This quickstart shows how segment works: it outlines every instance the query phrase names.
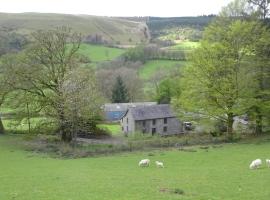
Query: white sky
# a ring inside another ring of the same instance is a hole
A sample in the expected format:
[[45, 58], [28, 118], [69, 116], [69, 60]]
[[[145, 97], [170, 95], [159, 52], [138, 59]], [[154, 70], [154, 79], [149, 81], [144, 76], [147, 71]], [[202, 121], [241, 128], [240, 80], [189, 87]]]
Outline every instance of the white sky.
[[217, 14], [223, 6], [227, 5], [231, 0], [0, 0], [0, 12], [9, 12], [13, 13], [28, 12], [59, 13], [76, 14], [84, 14], [104, 16], [160, 16], [164, 17], [173, 16], [194, 16], [206, 14]]

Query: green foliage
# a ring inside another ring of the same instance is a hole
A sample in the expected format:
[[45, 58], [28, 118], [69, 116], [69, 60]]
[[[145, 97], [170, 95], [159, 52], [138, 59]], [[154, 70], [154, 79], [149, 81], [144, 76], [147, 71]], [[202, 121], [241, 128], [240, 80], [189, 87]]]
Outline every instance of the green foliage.
[[131, 48], [127, 50], [127, 51], [123, 56], [126, 61], [141, 61], [143, 64], [147, 59], [147, 58], [144, 53], [144, 47], [143, 45], [139, 45], [139, 46], [134, 47], [136, 48]]
[[129, 95], [126, 87], [121, 77], [119, 75], [116, 79], [116, 81], [112, 91], [112, 103], [124, 103], [129, 102]]
[[180, 81], [176, 78], [169, 78], [161, 81], [158, 86], [157, 89], [156, 99], [159, 104], [169, 104], [174, 96], [179, 96], [180, 92], [180, 86], [174, 83], [178, 82]]
[[9, 31], [0, 29], [0, 56], [4, 54], [15, 52], [22, 50], [28, 42], [26, 38], [23, 35]]
[[215, 23], [206, 29], [202, 46], [195, 50], [192, 59], [192, 65], [187, 67], [184, 73], [184, 77], [182, 81], [183, 89], [179, 103], [184, 108], [190, 112], [197, 112], [201, 114], [220, 119], [227, 122], [228, 133], [232, 133], [232, 118], [236, 115], [240, 115], [247, 112], [247, 109], [254, 104], [254, 90], [257, 86], [257, 82], [254, 78], [254, 74], [250, 73], [250, 66], [256, 64], [252, 63], [253, 51], [257, 40], [263, 36], [257, 30], [263, 30], [257, 22], [248, 22], [237, 20], [220, 27]]

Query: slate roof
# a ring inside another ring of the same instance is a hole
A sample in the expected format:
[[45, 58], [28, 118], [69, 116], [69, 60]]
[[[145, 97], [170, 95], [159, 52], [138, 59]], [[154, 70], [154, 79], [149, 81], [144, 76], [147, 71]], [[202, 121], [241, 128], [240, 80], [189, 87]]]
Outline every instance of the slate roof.
[[134, 120], [139, 120], [154, 119], [167, 118], [176, 117], [176, 116], [172, 111], [169, 105], [167, 104], [162, 104], [158, 105], [154, 105], [145, 107], [137, 106], [139, 107], [133, 107], [128, 109], [128, 112], [131, 112], [132, 116], [133, 116]]
[[105, 110], [103, 111], [127, 111], [129, 107], [130, 108], [131, 107], [144, 106], [142, 107], [147, 106], [155, 105], [158, 103], [154, 102], [137, 102], [135, 103], [111, 103], [111, 104], [109, 103], [102, 106], [104, 107], [101, 107]]

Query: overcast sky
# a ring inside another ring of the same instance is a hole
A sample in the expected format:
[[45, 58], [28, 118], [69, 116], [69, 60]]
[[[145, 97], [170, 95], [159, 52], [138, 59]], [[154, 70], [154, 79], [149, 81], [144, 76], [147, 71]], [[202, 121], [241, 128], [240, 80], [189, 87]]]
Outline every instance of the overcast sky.
[[84, 14], [104, 16], [163, 16], [161, 17], [170, 16], [192, 16], [213, 14], [217, 14], [223, 6], [227, 5], [231, 0], [0, 0], [0, 12], [10, 12], [14, 13], [23, 12], [32, 12], [55, 13], [80, 14]]

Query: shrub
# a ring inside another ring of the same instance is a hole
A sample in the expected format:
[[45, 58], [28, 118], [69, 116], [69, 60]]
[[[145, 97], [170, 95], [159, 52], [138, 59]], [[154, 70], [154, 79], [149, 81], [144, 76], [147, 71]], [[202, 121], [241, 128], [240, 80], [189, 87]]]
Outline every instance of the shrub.
[[183, 190], [179, 188], [175, 188], [173, 191], [173, 193], [181, 195], [184, 195], [184, 190]]

